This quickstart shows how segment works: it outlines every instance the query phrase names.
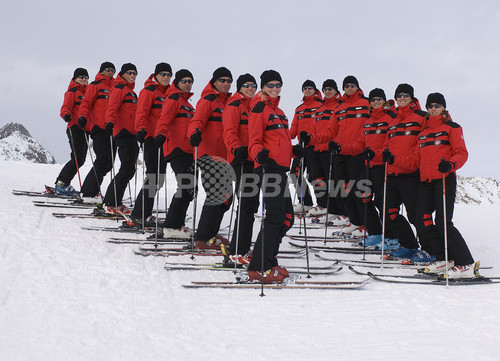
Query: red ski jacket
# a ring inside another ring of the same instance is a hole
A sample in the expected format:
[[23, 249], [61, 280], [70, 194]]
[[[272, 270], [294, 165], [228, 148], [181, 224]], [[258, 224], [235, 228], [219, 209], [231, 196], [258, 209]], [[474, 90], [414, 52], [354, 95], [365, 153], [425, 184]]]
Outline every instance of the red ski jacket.
[[87, 119], [86, 130], [93, 130], [95, 126], [101, 129], [99, 130], [104, 130], [105, 126], [105, 118], [110, 92], [114, 84], [114, 79], [109, 77], [104, 76], [99, 73], [97, 73], [94, 81], [87, 86], [85, 96], [80, 106], [79, 117], [82, 116]]
[[135, 116], [137, 108], [137, 96], [134, 91], [135, 83], [132, 84], [128, 82], [120, 76], [117, 76], [114, 86], [111, 91], [106, 114], [106, 122], [114, 123], [113, 137], [115, 137], [123, 131], [125, 131], [131, 134], [136, 134], [135, 127]]
[[251, 111], [249, 119], [249, 153], [251, 158], [255, 160], [255, 168], [260, 166], [256, 159], [258, 153], [264, 148], [269, 150], [269, 158], [273, 159], [280, 166], [288, 170], [290, 166], [290, 162], [293, 155], [291, 140], [288, 127], [288, 119], [282, 110], [278, 107], [280, 98], [271, 98], [261, 91], [251, 100]]
[[[322, 107], [324, 103], [320, 92], [316, 90], [315, 94], [311, 96], [307, 97], [303, 96], [303, 103], [296, 108], [293, 120], [290, 129], [290, 135], [292, 139], [296, 138], [300, 133], [302, 131], [306, 131], [308, 134], [313, 135], [315, 130], [315, 125], [316, 113], [320, 107]], [[311, 143], [307, 146], [315, 145]]]
[[[236, 92], [229, 100], [228, 104], [225, 108], [222, 117], [224, 141], [227, 149], [227, 160], [231, 163], [234, 159], [234, 151], [241, 146], [248, 146], [249, 139], [248, 130], [248, 122], [250, 111], [250, 105], [251, 99], [239, 92]], [[248, 159], [251, 160], [250, 156]]]
[[317, 110], [313, 133], [311, 136], [311, 142], [315, 147], [315, 151], [328, 151], [328, 142], [336, 138], [338, 131], [338, 121], [334, 115], [334, 111], [339, 105], [341, 100], [341, 96], [339, 92], [333, 97], [328, 99], [324, 99], [324, 105]]
[[157, 123], [155, 135], [162, 134], [166, 137], [166, 141], [163, 146], [164, 155], [168, 156], [177, 148], [186, 153], [193, 154], [193, 149], [189, 142], [189, 137], [187, 134], [187, 130], [189, 123], [193, 117], [195, 110], [188, 101], [194, 93], [186, 93], [174, 86], [170, 86], [166, 94], [166, 99], [163, 104], [161, 115]]
[[[397, 108], [397, 116], [390, 124], [387, 133], [384, 148], [388, 148], [394, 156], [410, 157], [413, 153], [418, 140], [418, 136], [425, 126], [425, 120], [426, 112], [421, 110], [418, 100], [415, 97], [413, 102], [406, 106]], [[414, 173], [418, 169], [417, 165], [408, 167], [402, 166], [398, 166], [395, 162], [391, 165], [388, 165], [388, 174], [394, 175]]]
[[[362, 131], [365, 122], [370, 116], [369, 110], [370, 110], [368, 99], [364, 95], [361, 89], [350, 96], [344, 94], [342, 101], [339, 106], [335, 110], [335, 116], [338, 122], [338, 133], [335, 141], [341, 145], [341, 154], [347, 154], [345, 152], [350, 144], [356, 143], [363, 135]], [[356, 155], [360, 153], [349, 155]], [[347, 146], [345, 150], [343, 148]]]
[[78, 118], [80, 106], [85, 94], [86, 90], [86, 86], [79, 84], [72, 80], [71, 80], [67, 90], [64, 95], [64, 100], [61, 108], [60, 115], [64, 120], [64, 116], [69, 114], [71, 117], [71, 121], [67, 123], [67, 128], [74, 125], [78, 125]]
[[147, 133], [147, 137], [154, 137], [157, 125], [157, 122], [162, 112], [162, 106], [166, 96], [165, 95], [169, 86], [160, 85], [156, 79], [154, 74], [151, 74], [149, 78], [145, 81], [144, 87], [141, 91], [138, 99], [135, 123], [135, 128], [137, 132], [141, 131], [143, 128]]
[[224, 143], [223, 135], [222, 116], [223, 111], [232, 93], [224, 94], [219, 92], [209, 82], [202, 92], [200, 100], [197, 103], [195, 112], [188, 127], [187, 134], [188, 140], [197, 128], [202, 132], [202, 141], [198, 148], [198, 158], [206, 154], [212, 156], [217, 156], [226, 159], [227, 155], [226, 147]]
[[460, 125], [452, 121], [448, 114], [437, 116], [428, 116], [427, 120], [426, 127], [420, 134], [412, 156], [410, 157], [397, 156], [394, 163], [404, 168], [418, 167], [420, 171], [420, 181], [429, 181], [441, 179], [443, 174], [438, 171], [438, 165], [442, 159], [452, 162], [452, 170], [448, 173], [444, 174], [445, 178], [449, 173], [454, 173], [466, 163], [468, 157], [468, 153], [463, 136], [463, 132]]
[[366, 147], [370, 147], [371, 150], [375, 152], [375, 156], [370, 162], [370, 167], [384, 164], [382, 160], [382, 152], [384, 149], [388, 127], [397, 116], [395, 112], [396, 110], [393, 100], [389, 100], [383, 107], [370, 110], [370, 118], [365, 121], [363, 128], [363, 136], [356, 143], [348, 144], [344, 144], [342, 147], [342, 154], [353, 155], [360, 154]]

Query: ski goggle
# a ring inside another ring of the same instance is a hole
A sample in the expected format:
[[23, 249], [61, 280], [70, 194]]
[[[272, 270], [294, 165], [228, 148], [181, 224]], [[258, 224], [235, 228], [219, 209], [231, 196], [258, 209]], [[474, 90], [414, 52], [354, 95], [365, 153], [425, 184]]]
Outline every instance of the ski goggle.
[[370, 99], [370, 102], [382, 101], [385, 100], [381, 97], [374, 97]]
[[76, 78], [83, 79], [89, 79], [89, 77], [84, 75], [81, 75]]
[[428, 105], [427, 108], [428, 109], [438, 108], [445, 107], [441, 104], [437, 103], [435, 103]]
[[129, 75], [130, 77], [130, 75], [137, 76], [138, 73], [135, 71], [126, 71], [125, 74]]
[[252, 88], [256, 89], [257, 87], [257, 85], [253, 83], [246, 83], [241, 86], [244, 88]]
[[396, 95], [396, 98], [410, 98], [411, 96], [410, 94], [406, 93], [400, 93]]
[[345, 85], [344, 88], [356, 88], [357, 86], [357, 85], [353, 83], [349, 83]]
[[103, 69], [103, 71], [108, 72], [115, 73], [116, 71], [115, 69], [111, 68], [107, 68]]
[[225, 83], [226, 81], [229, 85], [230, 84], [234, 81], [231, 79], [226, 79], [220, 78], [216, 80], [220, 82], [221, 83]]
[[172, 75], [171, 73], [167, 72], [161, 72], [157, 74], [160, 75], [162, 77], [171, 77]]
[[311, 86], [305, 86], [301, 89], [304, 91], [305, 90], [312, 90], [315, 88]]
[[178, 83], [184, 84], [189, 83], [187, 84], [192, 84], [193, 82], [193, 80], [191, 79], [182, 79], [178, 81], [180, 82]]
[[327, 87], [323, 88], [323, 91], [329, 91], [336, 90], [332, 87]]
[[276, 87], [278, 89], [282, 87], [282, 84], [280, 83], [268, 83], [266, 84], [265, 85], [265, 86], [271, 89]]

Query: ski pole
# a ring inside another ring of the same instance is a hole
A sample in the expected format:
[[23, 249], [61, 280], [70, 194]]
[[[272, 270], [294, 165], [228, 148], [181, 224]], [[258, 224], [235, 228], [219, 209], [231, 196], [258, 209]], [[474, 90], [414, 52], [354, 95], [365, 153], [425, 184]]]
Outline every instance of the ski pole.
[[264, 224], [265, 220], [265, 194], [266, 190], [265, 177], [265, 167], [266, 166], [262, 165], [262, 199], [261, 222], [261, 292], [260, 297], [261, 297], [265, 296], [264, 291], [264, 276], [265, 272], [264, 267], [264, 247], [265, 243], [264, 232], [265, 228]]
[[384, 175], [383, 196], [383, 206], [382, 227], [382, 244], [381, 251], [382, 249], [381, 262], [381, 267], [383, 270], [384, 264], [384, 251], [385, 237], [386, 215], [386, 209], [387, 187], [387, 183], [388, 165], [389, 164], [385, 163], [384, 168]]
[[[145, 233], [145, 208], [144, 210], [145, 204], [145, 186], [144, 186], [146, 182], [145, 175], [145, 154], [144, 150], [145, 150], [144, 142], [141, 143], [142, 157], [142, 174], [144, 182], [142, 192], [142, 196], [141, 203], [142, 201], [141, 207], [142, 211], [141, 214], [142, 228], [142, 232]], [[136, 180], [136, 185], [137, 183], [137, 171], [135, 176]], [[149, 181], [148, 184], [149, 186]], [[136, 191], [137, 187], [135, 190]], [[148, 194], [149, 196], [149, 191]]]
[[325, 222], [324, 242], [324, 245], [326, 245], [327, 236], [328, 228], [328, 212], [330, 204], [330, 185], [332, 169], [333, 157], [333, 152], [330, 152], [330, 159], [328, 176], [327, 183], [327, 210]]
[[443, 204], [443, 210], [444, 232], [445, 254], [445, 270], [446, 284], [447, 288], [449, 286], [448, 273], [448, 247], [447, 226], [447, 220], [446, 199], [446, 194], [445, 177], [445, 173], [442, 173], [442, 182]]
[[311, 278], [310, 272], [309, 257], [308, 241], [307, 236], [307, 229], [305, 216], [304, 203], [304, 187], [305, 179], [303, 178], [304, 164], [304, 157], [302, 157], [301, 162], [301, 176], [302, 180], [301, 185], [301, 196], [302, 214], [304, 218], [304, 235], [306, 254], [307, 276], [307, 278]]
[[[243, 162], [241, 165], [241, 169], [239, 185], [238, 194], [238, 207], [236, 220], [235, 224], [236, 232], [236, 242], [235, 255], [239, 254], [239, 237], [240, 229], [241, 207], [242, 191], [243, 183]], [[235, 267], [235, 271], [233, 272], [237, 273], [237, 258], [236, 256]]]
[[111, 134], [110, 137], [111, 150], [112, 168], [112, 179], [114, 192], [115, 208], [116, 221], [118, 222], [118, 211], [117, 198], [116, 181], [115, 177], [116, 178], [114, 161], [115, 159], [113, 149], [113, 137]]
[[194, 201], [193, 206], [193, 214], [192, 227], [191, 248], [195, 249], [194, 248], [195, 232], [196, 221], [197, 201], [197, 183], [198, 179], [197, 174], [197, 162], [198, 146], [194, 147], [194, 164], [193, 185], [193, 193], [194, 191], [193, 198]]
[[[368, 196], [365, 192], [364, 203], [364, 226], [363, 247], [363, 258], [361, 259], [365, 260], [366, 250], [367, 225], [368, 211]], [[369, 159], [365, 159], [365, 179], [368, 180], [369, 178]], [[370, 150], [370, 147], [366, 147], [366, 150]], [[382, 243], [384, 243], [384, 239], [382, 239]], [[370, 198], [371, 196], [371, 190], [370, 192]]]
[[[76, 165], [79, 182], [80, 186], [80, 191], [82, 186], [80, 175], [79, 167], [78, 163], [77, 156], [75, 149], [73, 137], [71, 127], [68, 127], [68, 129], [70, 137], [70, 141], [73, 153], [74, 159]], [[85, 138], [85, 133], [84, 136]]]
[[101, 199], [101, 205], [103, 202], [103, 197], [101, 192], [101, 188], [99, 180], [96, 169], [95, 168], [95, 164], [90, 147], [89, 141], [87, 137], [85, 137], [87, 145], [88, 152], [91, 160], [92, 165], [92, 169], [96, 179], [96, 183], [98, 187], [100, 199]]
[[[162, 146], [158, 147], [158, 152], [157, 157], [158, 155], [157, 168], [156, 189], [156, 212], [155, 233], [155, 248], [159, 247], [158, 246], [158, 238], [159, 210], [159, 193], [160, 175], [160, 171], [161, 151], [161, 147]], [[143, 204], [143, 218], [144, 216], [144, 202]], [[143, 201], [144, 199], [144, 190], [143, 192]]]

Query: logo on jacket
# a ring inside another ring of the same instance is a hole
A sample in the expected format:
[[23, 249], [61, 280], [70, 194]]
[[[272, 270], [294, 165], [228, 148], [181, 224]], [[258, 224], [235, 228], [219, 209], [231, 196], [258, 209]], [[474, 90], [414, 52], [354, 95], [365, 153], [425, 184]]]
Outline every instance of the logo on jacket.
[[378, 134], [382, 133], [381, 132], [381, 129], [377, 129], [375, 133]]
[[434, 146], [435, 144], [436, 146], [441, 144], [441, 140], [440, 139], [436, 139], [434, 142]]
[[405, 133], [406, 137], [407, 136], [411, 134], [411, 131], [410, 130], [406, 130]]
[[363, 114], [360, 113], [356, 114], [356, 116], [357, 118], [361, 118], [363, 116], [361, 115]]

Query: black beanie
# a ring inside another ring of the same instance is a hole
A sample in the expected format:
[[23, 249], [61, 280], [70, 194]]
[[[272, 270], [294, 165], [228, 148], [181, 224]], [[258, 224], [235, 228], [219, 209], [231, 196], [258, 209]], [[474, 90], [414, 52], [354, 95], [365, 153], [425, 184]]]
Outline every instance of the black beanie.
[[116, 69], [113, 63], [109, 62], [103, 62], [100, 67], [99, 73], [103, 72], [105, 70], [103, 69], [110, 68], [115, 69], [116, 72]]
[[355, 76], [349, 75], [348, 77], [347, 75], [343, 81], [343, 83], [342, 88], [344, 89], [346, 84], [355, 84], [359, 89], [359, 83]]
[[376, 88], [372, 90], [371, 90], [369, 94], [369, 100], [370, 100], [375, 97], [380, 97], [384, 99], [385, 102], [387, 99], [384, 90], [380, 88]]
[[260, 77], [261, 81], [261, 88], [263, 88], [265, 84], [266, 84], [272, 81], [279, 81], [282, 85], [283, 83], [281, 76], [277, 71], [273, 70], [267, 70], [263, 72]]
[[83, 68], [77, 68], [74, 72], [74, 74], [72, 80], [74, 81], [77, 77], [81, 76], [85, 76], [89, 77], [87, 70]]
[[248, 82], [252, 82], [256, 84], [257, 84], [256, 80], [255, 79], [251, 74], [247, 73], [246, 74], [240, 75], [237, 80], [237, 91], [239, 91], [241, 89], [242, 85]]
[[172, 74], [172, 70], [171, 66], [167, 63], [166, 63], [163, 62], [156, 65], [154, 74], [157, 75], [161, 72], [168, 72]]
[[220, 67], [214, 71], [213, 74], [212, 78], [210, 82], [213, 85], [217, 79], [224, 77], [229, 77], [232, 81], [233, 79], [231, 72], [227, 68], [223, 67]]
[[333, 79], [328, 79], [323, 82], [322, 90], [323, 89], [325, 89], [325, 87], [331, 87], [335, 89], [338, 93], [338, 89], [337, 84]]
[[414, 90], [412, 86], [406, 83], [404, 83], [398, 85], [395, 92], [395, 98], [397, 98], [397, 95], [401, 93], [405, 93], [410, 94], [411, 98], [414, 98]]
[[444, 97], [441, 93], [435, 92], [437, 93], [432, 93], [428, 95], [426, 102], [426, 108], [428, 109], [431, 104], [434, 103], [443, 105], [446, 109], [446, 102]]
[[119, 75], [121, 76], [126, 72], [132, 70], [136, 71], [137, 73], [137, 69], [135, 65], [131, 63], [126, 63], [122, 65]]
[[192, 74], [189, 70], [185, 69], [181, 69], [175, 73], [174, 83], [175, 87], [181, 79], [188, 77], [194, 80], [194, 78]]
[[315, 89], [313, 90], [317, 90], [315, 83], [311, 80], [310, 81], [309, 79], [305, 81], [302, 85], [302, 89], [306, 86], [311, 86]]

